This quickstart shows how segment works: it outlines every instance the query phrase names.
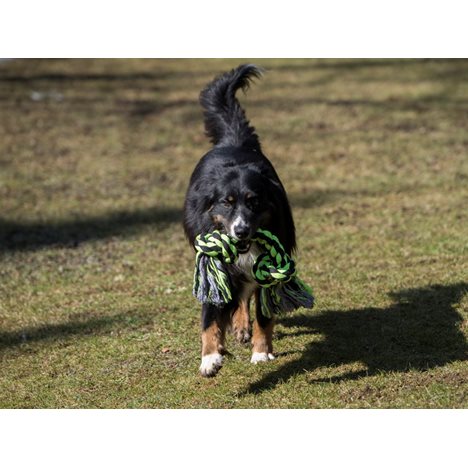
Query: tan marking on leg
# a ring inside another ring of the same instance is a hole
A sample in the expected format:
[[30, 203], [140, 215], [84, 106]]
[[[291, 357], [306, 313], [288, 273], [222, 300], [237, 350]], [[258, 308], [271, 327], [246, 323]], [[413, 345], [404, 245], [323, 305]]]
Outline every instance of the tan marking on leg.
[[273, 353], [272, 339], [273, 335], [274, 323], [273, 317], [266, 326], [264, 329], [259, 324], [257, 320], [254, 321], [253, 332], [253, 340], [252, 338], [253, 350], [252, 348], [253, 353]]
[[[274, 318], [267, 320], [261, 316], [260, 293], [258, 290], [255, 296], [256, 300], [256, 319], [254, 322], [253, 333], [253, 337], [252, 341], [253, 345], [251, 362], [255, 363], [267, 361], [274, 359], [272, 341], [274, 325]], [[265, 324], [261, 327], [260, 323]]]
[[232, 316], [232, 330], [237, 340], [242, 343], [246, 343], [250, 341], [251, 336], [250, 325], [249, 302], [248, 300], [241, 300], [239, 306]]
[[226, 351], [224, 346], [226, 325], [225, 321], [214, 321], [207, 329], [202, 332], [202, 359], [200, 367], [200, 372], [203, 377], [212, 377], [217, 374], [223, 363], [223, 355]]
[[215, 320], [209, 327], [202, 332], [202, 356], [215, 353], [223, 354], [225, 353], [225, 349], [224, 345], [225, 341], [225, 325]]

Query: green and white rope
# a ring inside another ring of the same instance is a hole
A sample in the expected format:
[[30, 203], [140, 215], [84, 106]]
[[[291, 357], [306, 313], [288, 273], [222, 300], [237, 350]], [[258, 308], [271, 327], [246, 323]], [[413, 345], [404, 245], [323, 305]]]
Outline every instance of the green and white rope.
[[253, 240], [262, 247], [265, 252], [259, 255], [251, 270], [255, 279], [262, 287], [269, 287], [282, 282], [288, 282], [295, 274], [295, 263], [289, 255], [285, 251], [278, 238], [268, 231], [259, 229], [253, 238]]
[[[313, 307], [314, 300], [311, 289], [297, 277], [295, 263], [285, 250], [277, 237], [269, 231], [259, 229], [251, 239], [264, 251], [259, 255], [252, 268], [252, 276], [261, 287], [260, 298], [262, 313], [269, 318], [274, 314], [293, 310], [301, 306], [308, 308]], [[239, 254], [235, 244], [239, 241], [218, 231], [202, 235], [198, 235], [195, 241], [196, 262], [193, 293], [201, 303], [209, 303], [221, 306], [232, 301], [231, 284], [225, 265], [234, 263], [237, 259]]]
[[195, 296], [203, 303], [210, 303], [220, 306], [228, 303], [232, 300], [231, 287], [229, 277], [224, 264], [231, 264], [237, 259], [238, 255], [237, 249], [229, 236], [218, 231], [215, 231], [204, 235], [198, 235], [195, 240], [196, 260], [196, 267], [194, 277], [194, 286], [193, 291]]

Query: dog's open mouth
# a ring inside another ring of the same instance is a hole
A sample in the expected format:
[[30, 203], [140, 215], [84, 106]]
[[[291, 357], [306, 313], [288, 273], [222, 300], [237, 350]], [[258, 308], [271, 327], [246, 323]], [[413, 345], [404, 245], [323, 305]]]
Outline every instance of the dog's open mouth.
[[240, 254], [248, 252], [250, 248], [251, 244], [251, 242], [247, 240], [243, 241], [239, 241], [236, 243], [236, 247], [239, 254], [240, 252]]

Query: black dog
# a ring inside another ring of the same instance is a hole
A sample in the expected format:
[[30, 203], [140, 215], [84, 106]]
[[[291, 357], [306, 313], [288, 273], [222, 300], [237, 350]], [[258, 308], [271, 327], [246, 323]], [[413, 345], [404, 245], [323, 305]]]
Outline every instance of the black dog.
[[258, 286], [251, 275], [251, 267], [258, 254], [256, 245], [249, 241], [258, 228], [269, 230], [278, 237], [289, 255], [295, 247], [295, 227], [289, 203], [281, 181], [269, 160], [263, 155], [258, 137], [246, 118], [245, 113], [235, 95], [239, 87], [246, 91], [252, 78], [261, 76], [261, 70], [253, 65], [243, 65], [213, 80], [201, 93], [200, 102], [204, 110], [204, 119], [206, 132], [214, 146], [199, 162], [192, 174], [184, 205], [184, 230], [192, 246], [197, 235], [219, 230], [239, 240], [238, 248], [241, 253], [236, 264], [227, 266], [232, 286], [233, 301], [221, 308], [208, 304], [202, 305], [202, 360], [200, 368], [202, 376], [214, 376], [222, 365], [226, 327], [230, 325], [238, 340], [246, 343], [250, 338], [249, 302], [252, 295], [256, 295], [256, 318], [253, 329], [253, 352], [251, 362], [255, 363], [274, 359], [272, 347], [273, 320], [261, 315]]

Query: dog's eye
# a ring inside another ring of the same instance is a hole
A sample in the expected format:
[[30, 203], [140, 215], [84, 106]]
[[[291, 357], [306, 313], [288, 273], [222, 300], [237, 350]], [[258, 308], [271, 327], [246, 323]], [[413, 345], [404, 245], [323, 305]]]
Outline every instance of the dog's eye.
[[234, 204], [234, 199], [233, 197], [229, 197], [227, 198], [222, 200], [221, 202], [225, 208], [231, 208]]

